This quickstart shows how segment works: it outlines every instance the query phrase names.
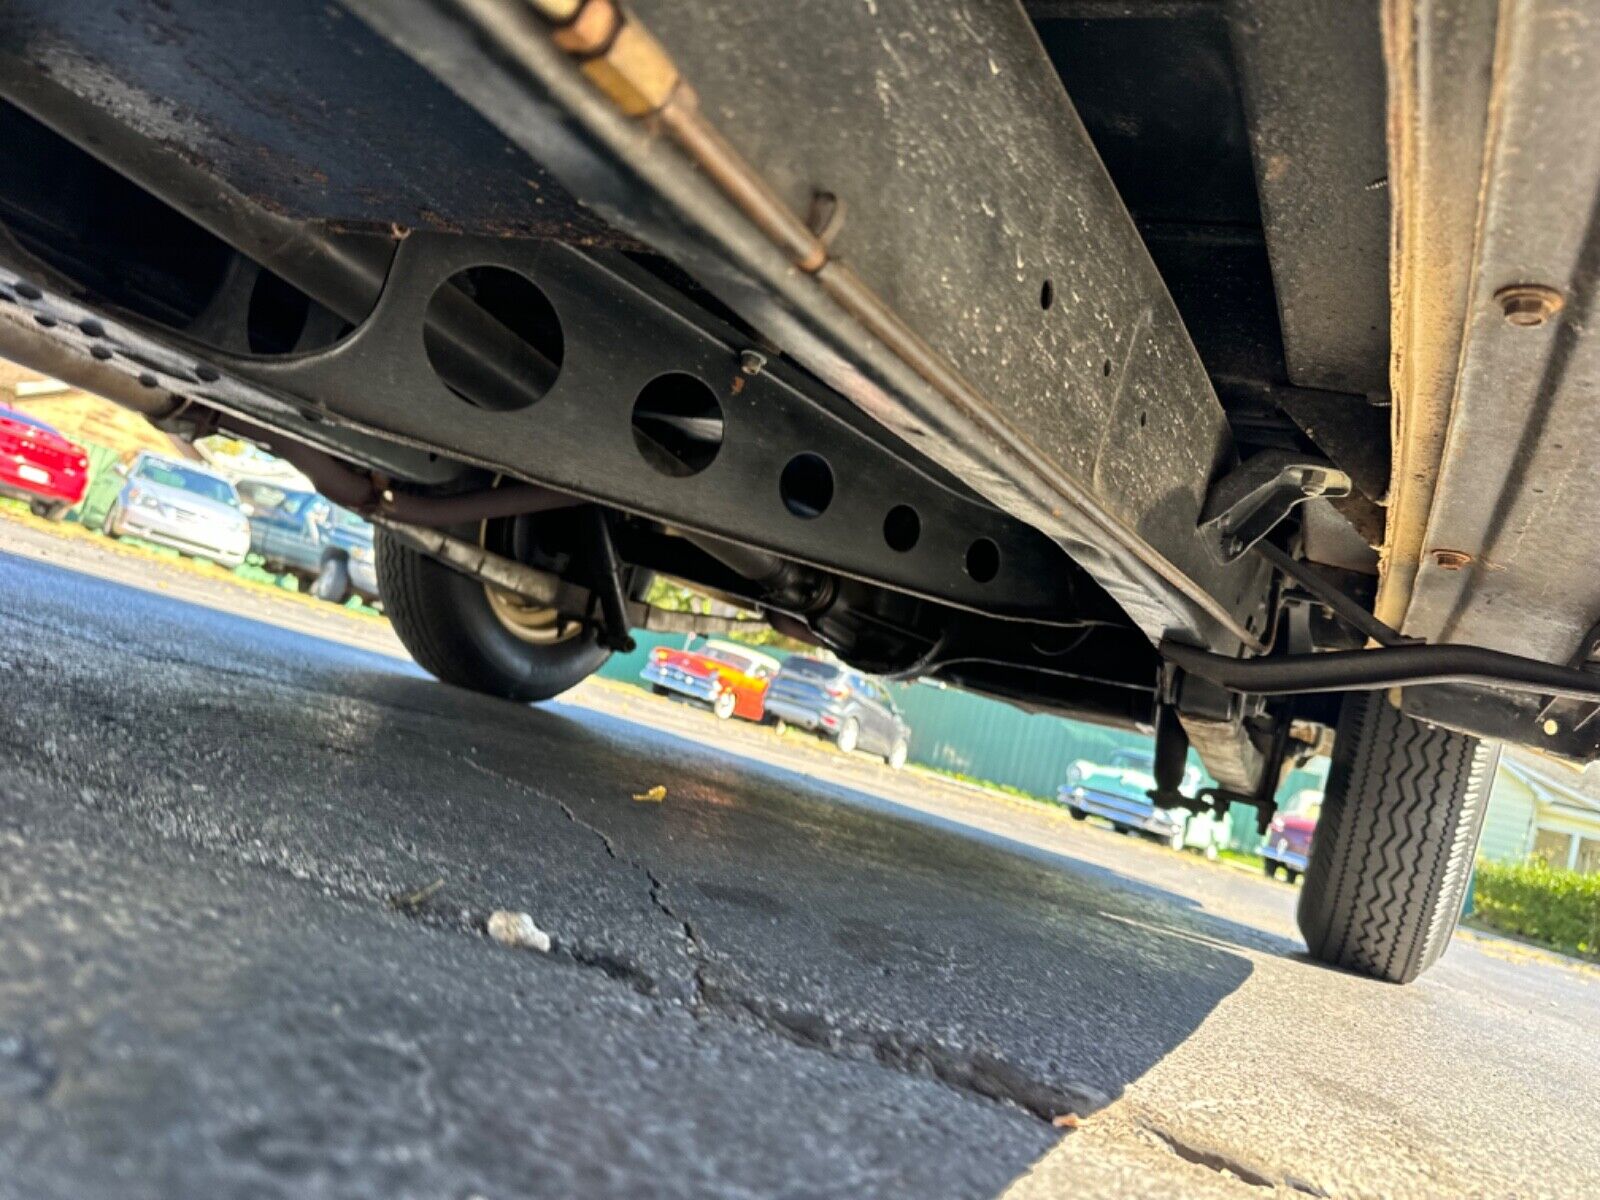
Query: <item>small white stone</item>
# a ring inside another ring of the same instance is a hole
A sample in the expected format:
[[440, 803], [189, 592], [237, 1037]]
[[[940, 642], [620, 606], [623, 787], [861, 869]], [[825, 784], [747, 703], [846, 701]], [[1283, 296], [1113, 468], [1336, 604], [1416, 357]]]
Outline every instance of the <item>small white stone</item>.
[[549, 934], [537, 926], [528, 914], [509, 910], [497, 910], [488, 918], [487, 931], [491, 938], [502, 945], [548, 953], [552, 947], [552, 940]]

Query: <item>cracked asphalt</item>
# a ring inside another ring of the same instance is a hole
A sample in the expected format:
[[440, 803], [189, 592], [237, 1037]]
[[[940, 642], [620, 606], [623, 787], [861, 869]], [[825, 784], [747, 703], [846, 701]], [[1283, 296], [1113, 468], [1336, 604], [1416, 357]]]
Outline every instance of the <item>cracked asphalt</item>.
[[[390, 654], [382, 624], [238, 590], [0, 521], [0, 1042], [0, 1198], [694, 1196], [1550, 1196], [1600, 1194], [1600, 1003], [1596, 972], [1483, 938], [1460, 937], [1436, 971], [1398, 990], [1308, 964], [1292, 931], [1294, 891], [953, 786], [594, 684], [542, 709], [510, 706], [436, 684]], [[525, 910], [556, 942], [550, 955], [499, 947], [482, 933], [490, 911]], [[438, 879], [443, 886], [415, 911], [391, 901]], [[664, 804], [630, 799], [662, 783]]]

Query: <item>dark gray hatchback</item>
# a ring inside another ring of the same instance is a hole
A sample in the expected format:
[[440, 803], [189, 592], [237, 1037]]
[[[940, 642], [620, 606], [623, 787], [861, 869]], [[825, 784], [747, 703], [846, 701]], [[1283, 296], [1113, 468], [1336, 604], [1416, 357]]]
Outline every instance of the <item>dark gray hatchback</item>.
[[799, 655], [788, 657], [770, 685], [765, 698], [765, 714], [781, 724], [790, 724], [831, 737], [846, 754], [859, 749], [882, 756], [893, 769], [903, 767], [909, 754], [910, 729], [883, 683], [837, 664]]

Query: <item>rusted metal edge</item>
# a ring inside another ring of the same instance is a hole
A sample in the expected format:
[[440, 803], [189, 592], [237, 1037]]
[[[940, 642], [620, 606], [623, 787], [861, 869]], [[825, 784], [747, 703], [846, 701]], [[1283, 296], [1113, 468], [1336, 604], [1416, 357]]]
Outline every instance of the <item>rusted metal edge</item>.
[[1493, 122], [1500, 53], [1493, 0], [1443, 7], [1411, 0], [1384, 0], [1384, 47], [1389, 84], [1388, 125], [1391, 199], [1391, 412], [1392, 472], [1375, 616], [1402, 632], [1422, 561], [1438, 478], [1444, 457], [1478, 255], [1487, 137]]

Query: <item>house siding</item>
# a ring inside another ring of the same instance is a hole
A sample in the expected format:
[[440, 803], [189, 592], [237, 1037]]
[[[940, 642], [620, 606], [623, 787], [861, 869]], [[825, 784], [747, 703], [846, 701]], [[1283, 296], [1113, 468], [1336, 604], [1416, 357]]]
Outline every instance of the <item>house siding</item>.
[[1491, 861], [1519, 862], [1526, 857], [1536, 816], [1536, 799], [1532, 788], [1502, 767], [1497, 773], [1485, 815], [1483, 831], [1478, 856]]

